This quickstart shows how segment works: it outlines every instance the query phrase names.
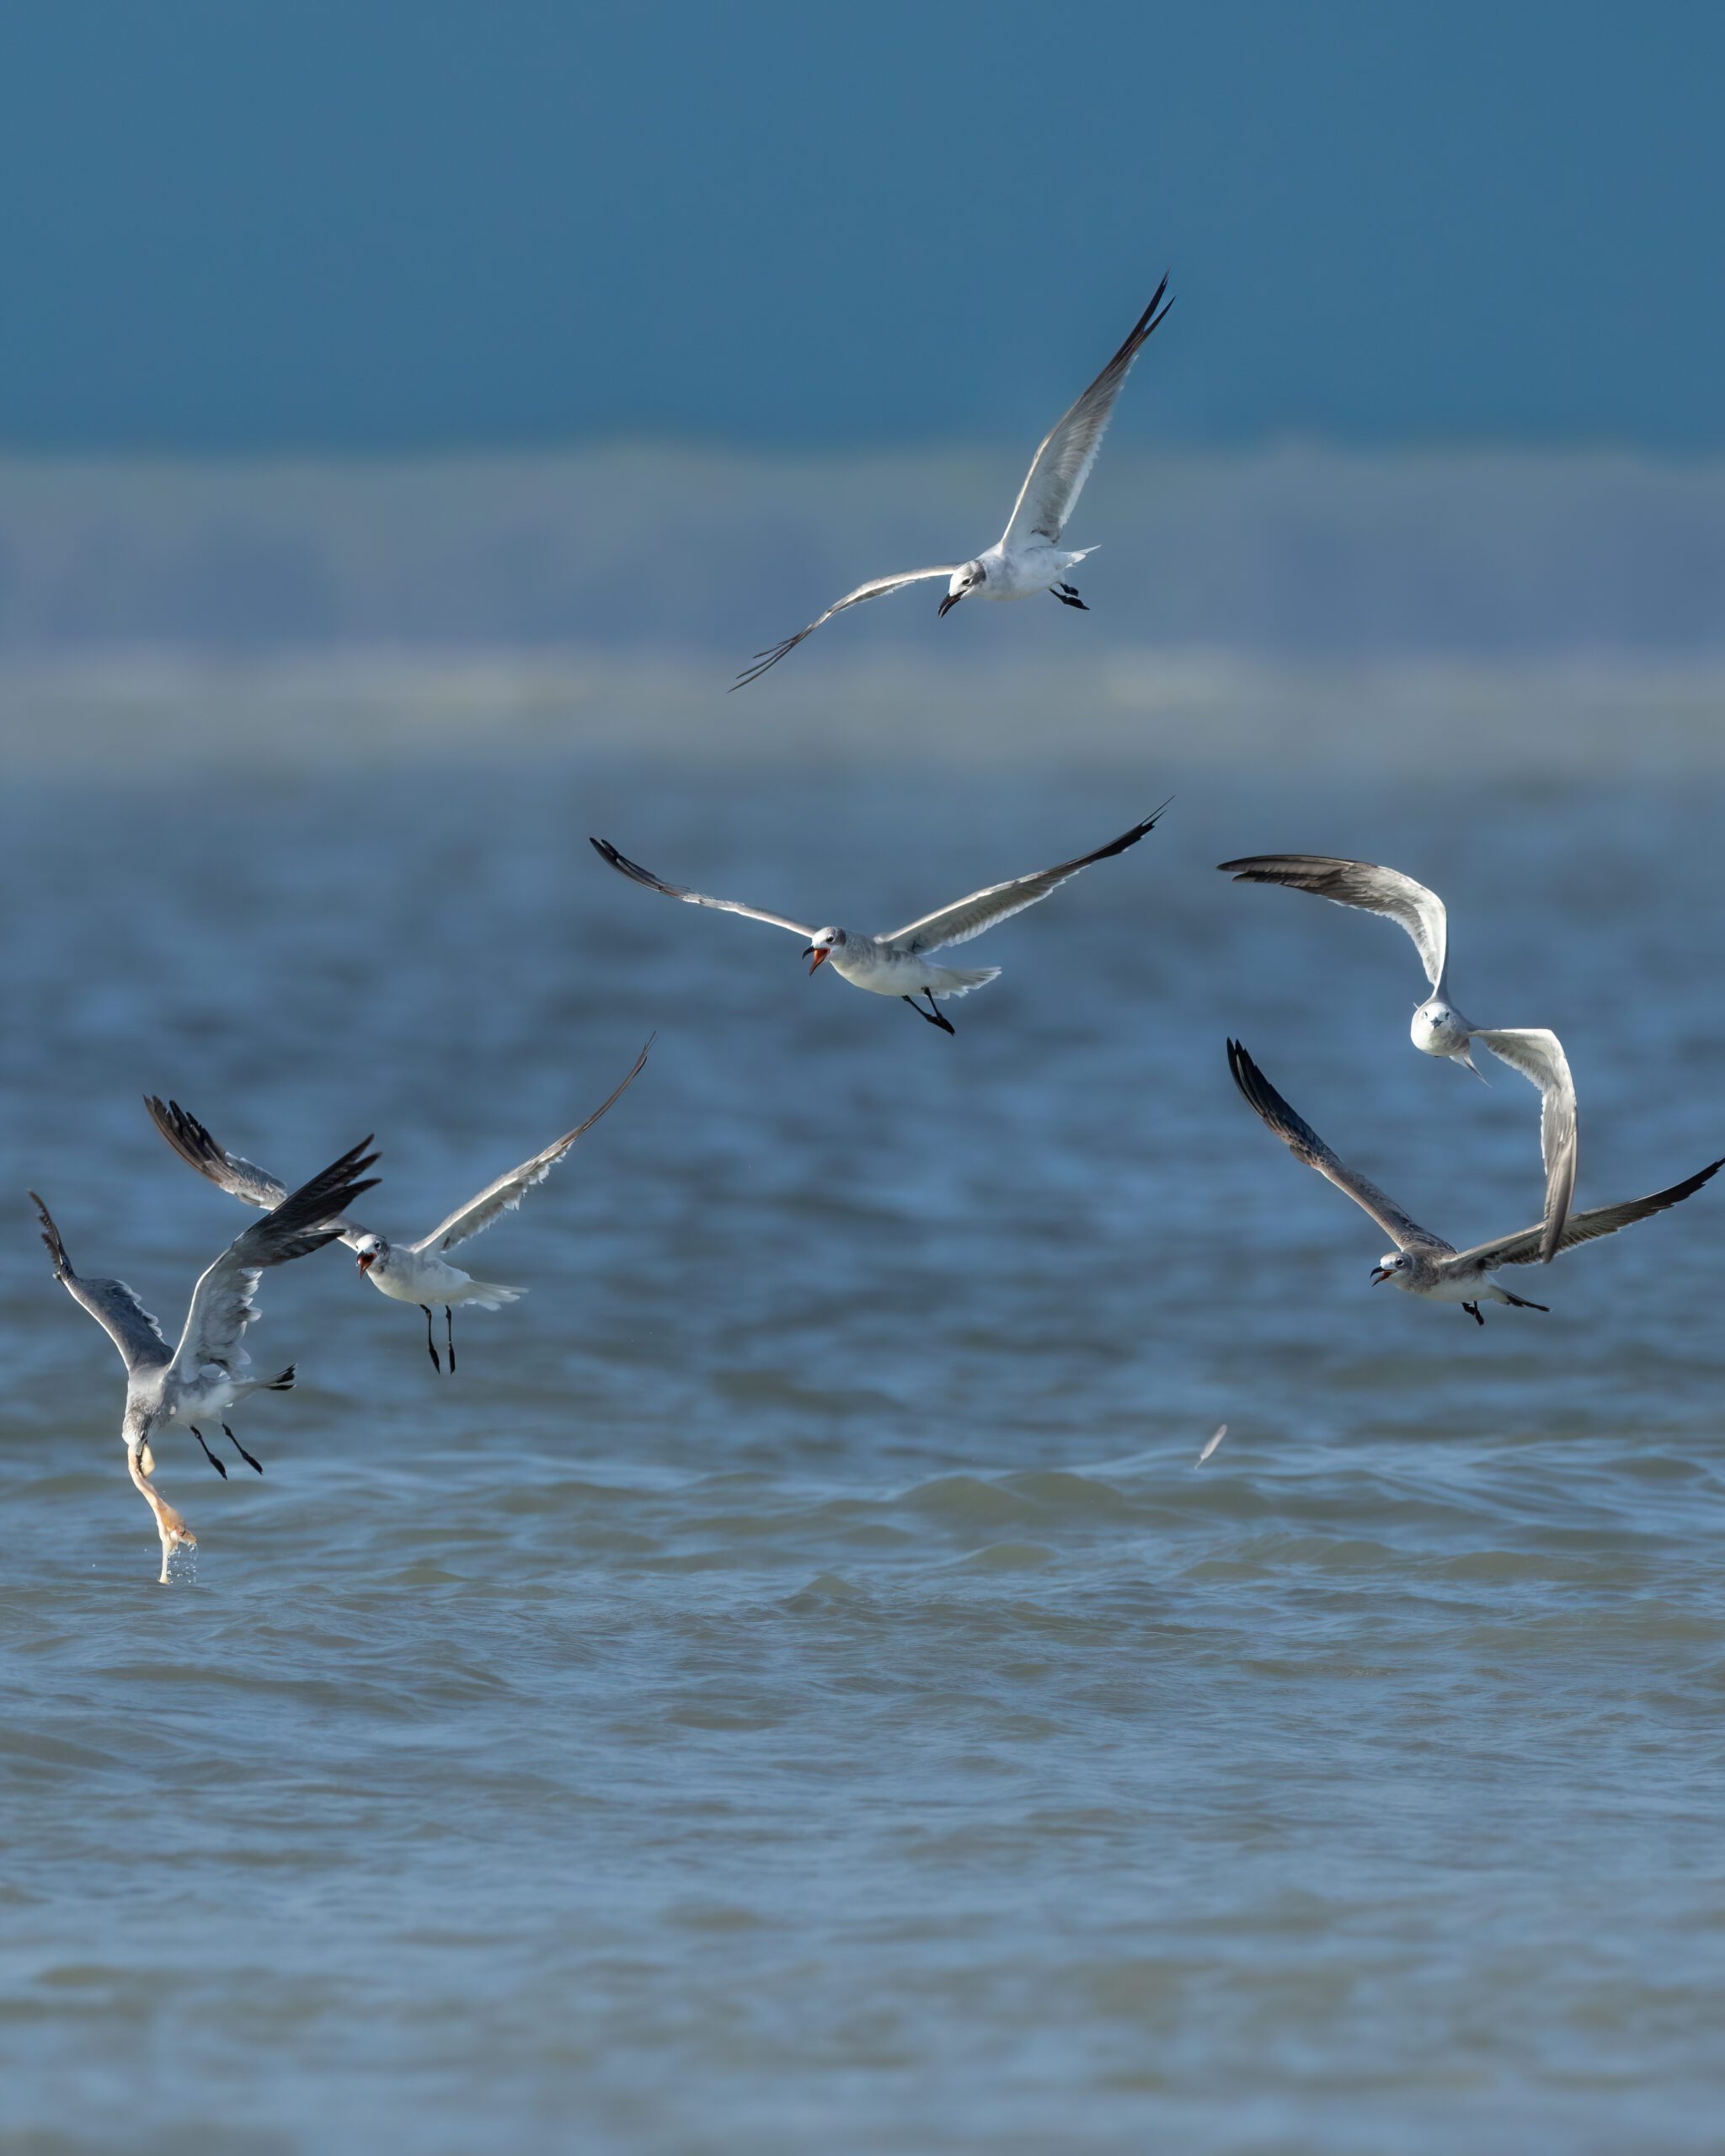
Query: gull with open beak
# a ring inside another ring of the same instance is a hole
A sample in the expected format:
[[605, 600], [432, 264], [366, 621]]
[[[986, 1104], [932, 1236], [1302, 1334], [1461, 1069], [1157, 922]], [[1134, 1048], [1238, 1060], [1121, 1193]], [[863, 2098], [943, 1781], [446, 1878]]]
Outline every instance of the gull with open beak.
[[837, 613], [921, 581], [945, 579], [948, 586], [937, 611], [943, 618], [965, 597], [1015, 601], [1046, 590], [1065, 605], [1085, 611], [1085, 604], [1065, 575], [1095, 548], [1064, 550], [1060, 544], [1065, 526], [1097, 458], [1116, 400], [1142, 346], [1167, 315], [1167, 276], [1114, 355], [1045, 437], [1033, 458], [1001, 537], [972, 560], [881, 576], [861, 584], [831, 605], [803, 629], [757, 654], [733, 686], [734, 689], [756, 680]]
[[[1361, 1207], [1397, 1245], [1371, 1271], [1374, 1284], [1392, 1280], [1404, 1292], [1439, 1302], [1458, 1304], [1482, 1326], [1481, 1301], [1545, 1311], [1549, 1308], [1517, 1295], [1492, 1277], [1499, 1267], [1533, 1263], [1542, 1257], [1545, 1231], [1542, 1223], [1461, 1251], [1416, 1222], [1365, 1177], [1348, 1168], [1273, 1087], [1240, 1043], [1227, 1042], [1229, 1068], [1239, 1091], [1265, 1124], [1301, 1160]], [[1675, 1186], [1641, 1198], [1568, 1214], [1558, 1241], [1558, 1250], [1567, 1250], [1664, 1211], [1688, 1198], [1710, 1180], [1725, 1161], [1721, 1158]]]
[[296, 1382], [293, 1365], [265, 1380], [242, 1376], [250, 1360], [241, 1339], [257, 1311], [255, 1293], [262, 1271], [307, 1255], [336, 1239], [328, 1218], [377, 1182], [362, 1173], [377, 1159], [367, 1139], [291, 1194], [281, 1189], [265, 1219], [249, 1226], [206, 1268], [196, 1284], [178, 1346], [171, 1347], [133, 1290], [120, 1280], [83, 1278], [75, 1273], [57, 1227], [40, 1198], [31, 1192], [56, 1278], [111, 1337], [126, 1368], [126, 1396], [122, 1429], [129, 1475], [154, 1515], [162, 1552], [160, 1583], [169, 1584], [169, 1557], [177, 1547], [195, 1548], [195, 1536], [151, 1481], [155, 1464], [152, 1441], [165, 1426], [177, 1422], [190, 1430], [212, 1467], [226, 1480], [227, 1468], [206, 1442], [197, 1423], [217, 1421], [240, 1457], [261, 1475], [261, 1465], [239, 1442], [222, 1417], [256, 1390], [286, 1391]]
[[962, 996], [996, 979], [999, 968], [956, 968], [936, 961], [933, 953], [973, 938], [1044, 898], [1088, 865], [1127, 851], [1150, 832], [1167, 805], [1166, 802], [1148, 817], [1100, 848], [1055, 866], [981, 889], [882, 937], [832, 926], [815, 929], [785, 916], [670, 883], [622, 855], [610, 842], [595, 837], [589, 841], [601, 857], [622, 874], [652, 890], [694, 905], [728, 912], [786, 930], [803, 939], [811, 977], [825, 963], [848, 983], [873, 994], [900, 997], [928, 1022], [950, 1034], [956, 1029], [937, 1006], [937, 1001]]
[[1413, 1044], [1426, 1054], [1461, 1063], [1481, 1077], [1469, 1048], [1475, 1039], [1538, 1087], [1541, 1094], [1541, 1142], [1546, 1180], [1545, 1222], [1538, 1257], [1548, 1263], [1560, 1247], [1576, 1180], [1578, 1152], [1575, 1087], [1562, 1045], [1555, 1033], [1546, 1028], [1480, 1028], [1461, 1015], [1447, 996], [1447, 919], [1445, 904], [1435, 894], [1402, 873], [1375, 864], [1335, 857], [1274, 855], [1239, 858], [1218, 865], [1236, 880], [1280, 884], [1319, 895], [1336, 904], [1381, 914], [1402, 926], [1416, 947], [1433, 993], [1415, 1008], [1409, 1028]]
[[[452, 1332], [452, 1307], [467, 1303], [489, 1310], [518, 1299], [526, 1289], [477, 1279], [446, 1260], [444, 1253], [486, 1229], [518, 1204], [629, 1087], [644, 1066], [652, 1043], [650, 1038], [622, 1081], [598, 1108], [578, 1125], [462, 1205], [428, 1235], [413, 1243], [395, 1243], [342, 1217], [328, 1216], [326, 1225], [355, 1251], [358, 1271], [380, 1292], [392, 1299], [418, 1305], [427, 1318], [427, 1349], [435, 1369], [443, 1371], [433, 1332], [433, 1306], [445, 1308], [448, 1373], [457, 1368]], [[147, 1096], [146, 1104], [159, 1131], [178, 1154], [208, 1179], [241, 1201], [262, 1208], [275, 1203], [283, 1187], [276, 1177], [221, 1147], [198, 1120], [176, 1103]]]

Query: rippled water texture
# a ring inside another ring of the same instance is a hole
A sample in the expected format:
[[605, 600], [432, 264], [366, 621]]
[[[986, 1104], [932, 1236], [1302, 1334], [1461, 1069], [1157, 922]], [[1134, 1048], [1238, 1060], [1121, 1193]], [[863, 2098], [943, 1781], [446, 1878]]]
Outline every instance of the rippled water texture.
[[[1222, 1041], [1235, 1031], [1324, 1135], [1458, 1243], [1532, 1219], [1540, 1203], [1534, 1094], [1418, 1058], [1404, 1034], [1421, 977], [1394, 930], [1286, 892], [1233, 887], [1210, 864], [1252, 850], [1359, 851], [1429, 877], [1450, 899], [1456, 996], [1482, 1022], [1558, 1027], [1582, 1091], [1582, 1203], [1654, 1189], [1722, 1151], [1717, 786], [1345, 785], [1164, 767], [1076, 777], [895, 769], [786, 775], [506, 759], [260, 786], [178, 769], [143, 790], [31, 780], [0, 811], [5, 939], [4, 1497], [0, 2111], [8, 2149], [1321, 2150], [1711, 2150], [1725, 2102], [1725, 1501], [1719, 1412], [1722, 1191], [1541, 1276], [1551, 1315], [1492, 1310], [1487, 1328], [1368, 1285], [1379, 1233], [1263, 1133], [1228, 1085]], [[194, 1568], [163, 1592], [147, 1517], [122, 1473], [116, 1358], [50, 1277], [21, 1190], [45, 1193], [83, 1269], [120, 1273], [175, 1327], [193, 1275], [242, 1221], [155, 1137], [137, 1096], [173, 1092], [234, 1147], [296, 1177], [375, 1128], [387, 1179], [367, 1219], [411, 1234], [597, 1103], [656, 1027], [641, 1082], [475, 1259], [527, 1300], [462, 1320], [456, 1380], [433, 1374], [417, 1314], [370, 1293], [339, 1249], [266, 1279], [254, 1352], [303, 1374], [237, 1424], [268, 1470], [217, 1483], [184, 1436], [166, 1440], [160, 1479], [201, 1537]], [[958, 1008], [955, 1039], [804, 967], [788, 937], [665, 904], [606, 872], [585, 843], [596, 830], [665, 874], [871, 928], [1101, 839], [1173, 790], [1164, 829], [989, 940], [1002, 980]]]

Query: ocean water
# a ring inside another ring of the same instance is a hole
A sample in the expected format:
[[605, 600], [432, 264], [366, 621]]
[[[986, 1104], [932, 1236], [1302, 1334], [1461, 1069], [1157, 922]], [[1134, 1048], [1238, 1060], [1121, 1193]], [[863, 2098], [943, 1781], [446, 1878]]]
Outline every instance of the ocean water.
[[[1725, 1482], [1720, 1307], [1725, 1187], [1524, 1283], [1553, 1310], [1466, 1318], [1369, 1285], [1379, 1231], [1263, 1131], [1226, 1078], [1231, 1032], [1331, 1142], [1458, 1244], [1533, 1219], [1541, 1199], [1535, 1095], [1494, 1065], [1487, 1086], [1407, 1045], [1419, 970], [1394, 929], [1289, 893], [1232, 886], [1211, 864], [1254, 850], [1357, 851], [1423, 874], [1450, 899], [1457, 1000], [1483, 1022], [1557, 1026], [1581, 1089], [1583, 1205], [1662, 1187], [1725, 1150], [1716, 778], [1541, 785], [1452, 775], [1365, 787], [1336, 769], [1038, 764], [992, 774], [899, 760], [729, 771], [711, 761], [453, 754], [260, 782], [218, 766], [29, 778], [0, 807], [5, 964], [0, 1620], [0, 2148], [16, 2152], [425, 2150], [1696, 2151], [1717, 2148], [1725, 2082]], [[156, 1138], [137, 1096], [160, 1090], [291, 1180], [375, 1129], [385, 1179], [363, 1217], [410, 1235], [597, 1104], [653, 1033], [644, 1077], [472, 1260], [526, 1299], [458, 1319], [458, 1372], [432, 1372], [418, 1314], [371, 1293], [339, 1247], [265, 1278], [252, 1352], [302, 1377], [235, 1422], [267, 1471], [217, 1481], [184, 1435], [163, 1444], [158, 1479], [200, 1537], [169, 1590], [119, 1448], [120, 1364], [48, 1273], [23, 1187], [48, 1198], [80, 1270], [126, 1277], [174, 1331], [194, 1277], [243, 1220]], [[678, 880], [872, 928], [1100, 841], [1173, 792], [1164, 826], [978, 947], [1002, 979], [955, 1008], [955, 1038], [804, 968], [788, 937], [659, 900], [601, 867], [591, 830]]]

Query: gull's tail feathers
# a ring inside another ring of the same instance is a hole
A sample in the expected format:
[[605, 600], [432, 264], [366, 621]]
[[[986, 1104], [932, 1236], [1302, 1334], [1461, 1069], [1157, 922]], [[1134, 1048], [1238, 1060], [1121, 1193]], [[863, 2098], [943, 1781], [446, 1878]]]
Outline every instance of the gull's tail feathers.
[[494, 1310], [517, 1300], [528, 1291], [525, 1289], [476, 1281], [472, 1281], [462, 1300], [488, 1310]]
[[296, 1380], [296, 1365], [290, 1365], [270, 1378], [256, 1380], [237, 1389], [237, 1396], [243, 1396], [259, 1390], [285, 1392], [294, 1389]]
[[1001, 969], [997, 966], [979, 969], [944, 969], [950, 985], [934, 989], [933, 993], [937, 999], [962, 997], [972, 990], [987, 985], [997, 978]]

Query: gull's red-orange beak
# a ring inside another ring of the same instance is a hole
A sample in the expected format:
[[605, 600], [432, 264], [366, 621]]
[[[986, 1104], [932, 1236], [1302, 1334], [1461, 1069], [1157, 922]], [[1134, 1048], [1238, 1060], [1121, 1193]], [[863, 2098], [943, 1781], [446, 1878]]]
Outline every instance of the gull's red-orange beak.
[[949, 593], [941, 598], [937, 611], [937, 618], [943, 618], [949, 611], [957, 605], [964, 593]]
[[810, 958], [809, 974], [811, 977], [830, 955], [829, 948], [809, 947], [803, 955]]
[[1375, 1267], [1370, 1276], [1372, 1283], [1380, 1284], [1393, 1277], [1389, 1269], [1382, 1267]]
[[363, 1251], [357, 1254], [356, 1262], [358, 1268], [363, 1274], [367, 1273], [375, 1261], [376, 1252]]

